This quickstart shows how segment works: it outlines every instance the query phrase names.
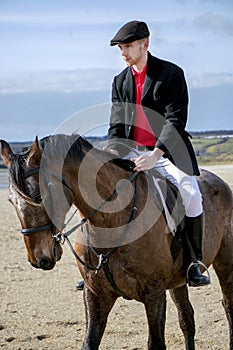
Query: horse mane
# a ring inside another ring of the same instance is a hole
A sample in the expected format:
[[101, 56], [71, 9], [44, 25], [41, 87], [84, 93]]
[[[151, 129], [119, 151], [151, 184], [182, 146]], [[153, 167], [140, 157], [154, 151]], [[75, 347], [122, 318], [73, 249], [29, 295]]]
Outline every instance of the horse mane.
[[[134, 167], [134, 163], [129, 160], [124, 159], [120, 158], [116, 158], [111, 154], [102, 150], [96, 148], [84, 137], [77, 134], [73, 135], [58, 134], [54, 135], [48, 136], [40, 140], [40, 146], [43, 152], [46, 148], [46, 155], [51, 156], [51, 159], [59, 159], [62, 155], [66, 155], [65, 160], [71, 160], [75, 162], [83, 160], [84, 154], [88, 152], [93, 149], [95, 149], [96, 155], [102, 158], [104, 162], [111, 162], [117, 166], [127, 171], [132, 171]], [[48, 145], [52, 145], [52, 147], [48, 147]]]
[[56, 134], [45, 137], [39, 141], [40, 147], [42, 151], [46, 151], [46, 158], [48, 155], [52, 159], [58, 159], [65, 155], [66, 159], [81, 160], [83, 159], [83, 150], [90, 151], [93, 147], [88, 140], [77, 134], [75, 135]]
[[[110, 153], [100, 150], [96, 148], [85, 138], [77, 134], [75, 135], [56, 134], [54, 135], [47, 136], [39, 140], [39, 145], [43, 156], [45, 153], [45, 157], [52, 161], [55, 159], [63, 161], [74, 161], [72, 162], [82, 161], [85, 153], [91, 151], [89, 150], [95, 149], [96, 155], [100, 157], [104, 163], [111, 162], [117, 166], [127, 171], [132, 171], [134, 167], [134, 163], [129, 160], [118, 158], [113, 157]], [[10, 175], [13, 182], [21, 192], [26, 193], [25, 181], [24, 176], [24, 171], [27, 157], [29, 154], [31, 146], [27, 147], [23, 147], [21, 151], [14, 155], [12, 159], [10, 170]]]

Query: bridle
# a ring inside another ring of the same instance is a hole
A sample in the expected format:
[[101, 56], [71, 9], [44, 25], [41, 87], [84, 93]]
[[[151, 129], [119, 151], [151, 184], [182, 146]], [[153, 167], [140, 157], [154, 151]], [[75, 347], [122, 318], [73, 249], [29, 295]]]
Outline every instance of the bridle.
[[[55, 241], [60, 243], [62, 240], [62, 236], [61, 232], [56, 233], [56, 228], [54, 224], [53, 224], [51, 220], [48, 224], [41, 225], [34, 227], [21, 229], [21, 233], [26, 236], [28, 236], [42, 231], [51, 230], [52, 236], [55, 240]], [[30, 170], [29, 170], [23, 174], [23, 179], [26, 179], [32, 176], [37, 175], [38, 175], [40, 171], [40, 167], [37, 167]], [[41, 196], [38, 196], [36, 202], [35, 202], [31, 199], [31, 197], [29, 203], [32, 204], [39, 205], [42, 200]], [[61, 183], [66, 186], [69, 190], [73, 192], [73, 191], [70, 185], [66, 182], [64, 178], [61, 178]], [[19, 189], [16, 186], [17, 193], [18, 191], [21, 196], [22, 192], [17, 190]], [[51, 172], [51, 176], [52, 175], [58, 179], [58, 176], [52, 174]]]
[[[60, 231], [56, 234], [56, 228], [52, 221], [46, 224], [35, 227], [21, 229], [21, 232], [25, 237], [46, 230], [51, 230], [52, 236], [56, 242], [64, 244], [66, 240], [71, 251], [78, 261], [87, 268], [96, 272], [97, 273], [102, 267], [109, 282], [119, 296], [123, 296], [125, 299], [129, 299], [117, 286], [109, 269], [108, 262], [109, 257], [114, 253], [123, 242], [129, 230], [130, 225], [135, 218], [137, 213], [138, 191], [138, 172], [133, 172], [127, 180], [126, 183], [124, 183], [112, 192], [112, 194], [87, 216], [84, 218], [77, 224], [68, 231], [65, 231], [66, 226], [68, 225], [77, 211], [77, 209], [73, 212], [71, 216], [63, 226]], [[116, 197], [131, 181], [135, 180], [135, 188], [134, 199], [130, 217], [128, 222], [118, 240], [117, 244], [105, 254], [100, 253], [89, 243], [89, 227], [87, 222], [95, 215], [108, 203]], [[84, 262], [78, 255], [72, 245], [68, 236], [78, 229], [80, 227], [83, 234], [88, 248], [89, 263]], [[63, 177], [60, 177], [53, 173], [48, 174], [60, 181], [67, 189], [73, 192], [72, 188]], [[24, 173], [23, 179], [39, 174], [40, 168], [37, 167]], [[98, 264], [93, 267], [90, 257], [90, 251], [98, 258]], [[84, 233], [84, 225], [87, 232], [87, 237]]]

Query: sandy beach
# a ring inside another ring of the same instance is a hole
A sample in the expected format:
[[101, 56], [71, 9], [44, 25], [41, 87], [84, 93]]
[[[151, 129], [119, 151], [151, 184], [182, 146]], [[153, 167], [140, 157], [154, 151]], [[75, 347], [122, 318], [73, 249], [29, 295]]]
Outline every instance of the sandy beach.
[[[20, 231], [20, 225], [13, 206], [8, 202], [7, 177], [6, 173], [3, 169], [0, 173], [0, 223], [1, 231], [0, 268], [0, 293], [1, 297], [0, 312], [0, 348], [8, 350], [51, 350], [80, 349], [85, 331], [85, 320], [82, 293], [75, 290], [75, 285], [80, 277], [79, 272], [73, 257], [66, 245], [64, 247], [64, 253], [61, 260], [52, 271], [46, 272], [34, 269], [27, 261], [26, 251]], [[221, 291], [215, 274], [212, 268], [210, 269], [212, 284], [204, 288], [189, 289], [191, 301], [195, 310], [196, 328], [196, 350], [228, 350], [228, 326], [224, 310], [221, 304]], [[110, 315], [108, 323], [100, 349], [105, 350], [119, 350], [123, 349], [136, 350], [146, 349], [147, 337], [147, 324], [143, 305], [133, 301], [126, 301], [119, 297]], [[167, 350], [177, 350], [184, 349], [184, 339], [178, 325], [177, 312], [167, 293], [168, 297], [166, 332]], [[232, 165], [210, 166], [207, 168], [221, 176], [233, 188], [233, 164]]]

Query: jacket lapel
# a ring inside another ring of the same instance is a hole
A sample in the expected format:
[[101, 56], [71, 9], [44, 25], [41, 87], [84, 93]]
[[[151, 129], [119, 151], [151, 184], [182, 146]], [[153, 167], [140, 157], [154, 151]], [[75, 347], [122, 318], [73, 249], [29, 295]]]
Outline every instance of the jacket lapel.
[[148, 51], [148, 55], [147, 70], [146, 77], [143, 90], [142, 99], [145, 97], [150, 88], [152, 83], [155, 81], [156, 81], [156, 77], [158, 70], [158, 59], [155, 57], [151, 56], [151, 55]]
[[126, 73], [125, 79], [123, 83], [123, 91], [124, 91], [129, 103], [135, 103], [135, 92], [133, 76], [132, 72], [130, 68], [128, 68], [127, 75]]
[[148, 91], [153, 81], [153, 80], [150, 76], [146, 75], [144, 86], [142, 95], [142, 99], [144, 98]]

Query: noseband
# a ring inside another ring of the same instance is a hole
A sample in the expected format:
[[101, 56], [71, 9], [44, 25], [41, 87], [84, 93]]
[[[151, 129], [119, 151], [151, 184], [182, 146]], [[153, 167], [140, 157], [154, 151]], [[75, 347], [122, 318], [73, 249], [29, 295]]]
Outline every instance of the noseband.
[[51, 230], [53, 227], [52, 223], [48, 223], [48, 224], [43, 225], [35, 227], [36, 228], [32, 228], [22, 229], [21, 232], [23, 235], [30, 235], [38, 232], [47, 230]]

